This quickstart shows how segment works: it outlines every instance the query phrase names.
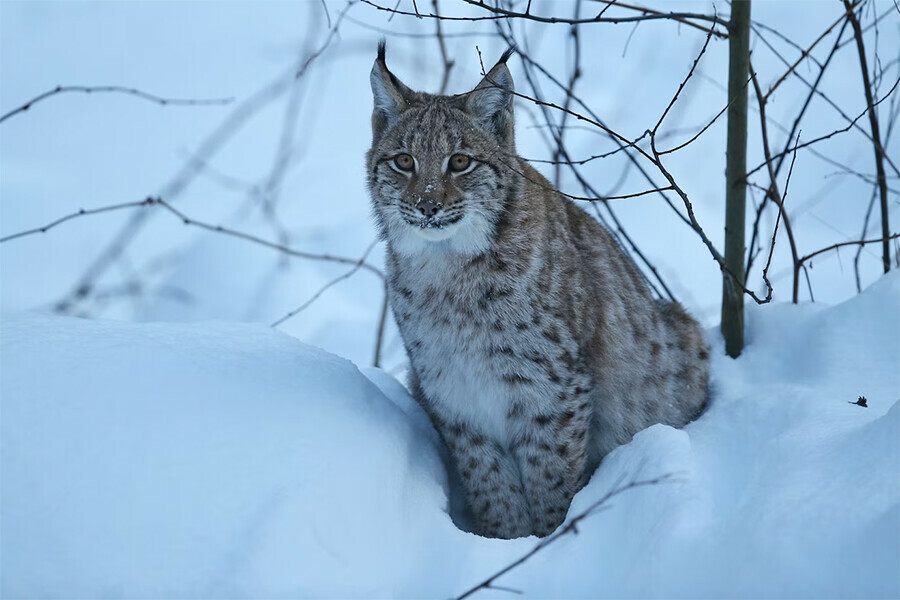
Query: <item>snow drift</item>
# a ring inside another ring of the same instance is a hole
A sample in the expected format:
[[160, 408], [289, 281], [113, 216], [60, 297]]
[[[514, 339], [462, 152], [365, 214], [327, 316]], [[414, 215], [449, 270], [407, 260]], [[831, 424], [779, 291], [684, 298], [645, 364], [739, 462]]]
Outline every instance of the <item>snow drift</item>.
[[[30, 315], [4, 315], [0, 337], [0, 589], [3, 597], [206, 597], [395, 596], [444, 598], [458, 594], [531, 549], [537, 540], [488, 540], [459, 530], [448, 515], [448, 484], [435, 433], [398, 381], [378, 370], [359, 370], [351, 363], [262, 326], [223, 324], [136, 324]], [[677, 481], [628, 491], [614, 498], [609, 509], [584, 520], [578, 534], [564, 537], [497, 582], [531, 597], [665, 596], [670, 597], [897, 597], [900, 592], [900, 277], [892, 273], [858, 297], [836, 307], [777, 305], [751, 309], [748, 318], [748, 348], [738, 361], [722, 357], [721, 343], [714, 346], [713, 383], [718, 395], [706, 414], [683, 430], [654, 425], [611, 454], [573, 504], [568, 516], [576, 516], [620, 480], [674, 474]], [[507, 591], [487, 590], [480, 596], [510, 597]], [[869, 409], [850, 403], [866, 395]]]

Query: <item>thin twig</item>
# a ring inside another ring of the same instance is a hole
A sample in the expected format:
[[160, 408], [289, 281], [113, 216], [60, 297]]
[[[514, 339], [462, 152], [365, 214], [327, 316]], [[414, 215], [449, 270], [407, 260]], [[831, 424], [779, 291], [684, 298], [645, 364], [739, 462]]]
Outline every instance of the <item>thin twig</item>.
[[[848, 118], [848, 125], [842, 128], [837, 129], [829, 133], [812, 139], [800, 145], [799, 149], [810, 147], [840, 134], [845, 133], [855, 126], [861, 118], [869, 113], [870, 109], [868, 106], [854, 118], [852, 120]], [[876, 107], [893, 94], [900, 84], [900, 78], [899, 76], [887, 93], [873, 104], [872, 108]], [[762, 161], [759, 165], [748, 171], [748, 177], [754, 174], [767, 166], [766, 161]], [[775, 154], [772, 158], [778, 158], [791, 151], [789, 150]], [[889, 166], [892, 162], [888, 156], [882, 155]], [[863, 132], [867, 139], [871, 140], [870, 136], [867, 132]]]
[[[312, 62], [310, 54], [303, 61], [281, 73], [260, 89], [238, 104], [232, 111], [203, 141], [195, 153], [196, 158], [187, 161], [161, 189], [157, 194], [171, 203], [188, 188], [201, 169], [197, 165], [208, 162], [251, 118], [297, 83], [299, 76], [307, 71]], [[87, 298], [95, 283], [123, 254], [147, 222], [151, 212], [140, 211], [125, 223], [104, 249], [85, 269], [70, 292], [56, 303], [61, 306], [71, 306], [74, 300]], [[333, 39], [343, 17], [354, 3], [349, 0], [331, 29], [327, 38], [314, 55], [319, 57], [323, 50]]]
[[[327, 254], [319, 254], [302, 251], [243, 232], [219, 225], [213, 225], [190, 217], [161, 198], [157, 197], [149, 197], [144, 200], [117, 204], [91, 209], [83, 209], [54, 220], [45, 225], [6, 236], [0, 239], [2, 243], [29, 236], [44, 233], [68, 221], [78, 218], [126, 209], [154, 206], [158, 206], [181, 220], [183, 224], [234, 237], [270, 248], [291, 256], [313, 260], [333, 262], [344, 264], [356, 265], [359, 261], [356, 259]], [[358, 266], [382, 278], [384, 277], [381, 270], [367, 263]]]
[[[573, 44], [573, 62], [571, 74], [568, 85], [565, 91], [564, 108], [569, 108], [577, 81], [581, 76], [581, 46], [579, 34], [579, 24], [571, 25], [570, 34]], [[557, 147], [553, 155], [555, 160], [558, 160], [561, 154], [561, 149], [566, 132], [565, 126], [568, 114], [563, 111], [555, 138], [557, 143]], [[561, 183], [561, 168], [559, 163], [554, 167], [554, 183], [558, 189]], [[579, 17], [582, 4], [582, 0], [577, 0], [575, 4], [574, 19]]]
[[[627, 256], [634, 255], [651, 273], [663, 291], [641, 270], [641, 275], [657, 297], [666, 297], [670, 300], [675, 300], [674, 296], [661, 275], [651, 261], [647, 258], [627, 232], [608, 202], [593, 204], [598, 220], [606, 227]], [[499, 34], [523, 58], [524, 74], [535, 95], [539, 96], [539, 89], [531, 72], [532, 68], [538, 70], [569, 95], [590, 114], [595, 117], [590, 108], [569, 89], [533, 59], [517, 44], [510, 34], [506, 34], [498, 21], [496, 25]], [[557, 148], [562, 150], [563, 156], [569, 169], [579, 182], [584, 190], [599, 197], [599, 193], [571, 163], [571, 159], [563, 142], [557, 136], [552, 117], [547, 107], [539, 106], [542, 115], [550, 131], [553, 135]], [[631, 163], [636, 165], [649, 182], [655, 186], [652, 179], [634, 157], [626, 153]], [[615, 229], [608, 226], [600, 211], [601, 204], [607, 212], [615, 225]], [[627, 145], [613, 138], [621, 149]], [[661, 196], [668, 202], [665, 194], [660, 192]], [[527, 46], [527, 37], [524, 44]], [[511, 25], [507, 23], [511, 30]]]
[[[639, 153], [658, 168], [660, 172], [667, 180], [670, 186], [682, 200], [687, 212], [687, 221], [691, 227], [699, 236], [713, 258], [724, 272], [728, 274], [737, 287], [759, 304], [764, 304], [771, 301], [772, 290], [770, 288], [765, 298], [761, 298], [754, 292], [745, 286], [727, 266], [723, 257], [715, 247], [697, 220], [693, 210], [693, 206], [687, 195], [661, 161], [659, 152], [655, 145], [655, 135], [649, 130], [644, 134], [649, 136], [652, 155], [612, 129], [593, 118], [562, 107], [556, 104], [542, 100], [517, 92], [512, 92], [515, 96], [531, 102], [539, 106], [546, 107], [565, 112], [583, 122], [591, 124], [607, 133], [614, 139], [630, 145]], [[664, 189], [660, 187], [653, 191]]]
[[[170, 213], [181, 219], [184, 224], [198, 227], [210, 231], [223, 234], [241, 239], [273, 249], [291, 256], [307, 259], [355, 265], [359, 260], [351, 258], [338, 256], [325, 253], [319, 254], [296, 250], [283, 244], [269, 241], [257, 236], [222, 226], [209, 224], [189, 217], [161, 198], [155, 198], [151, 203], [158, 204]], [[384, 275], [381, 270], [367, 263], [363, 263], [360, 267], [384, 279]]]
[[[355, 25], [371, 31], [377, 32], [384, 36], [391, 37], [414, 39], [432, 39], [435, 33], [394, 31], [394, 30], [378, 26], [347, 16], [346, 15], [345, 20]], [[445, 39], [472, 38], [476, 38], [483, 39], [497, 36], [498, 35], [490, 31], [485, 31], [445, 32], [441, 33]]]
[[[789, 217], [784, 207], [783, 197], [779, 192], [776, 176], [769, 147], [766, 114], [765, 108], [767, 101], [760, 88], [756, 74], [751, 64], [750, 68], [755, 94], [757, 98], [760, 116], [760, 123], [763, 149], [770, 178], [770, 184], [768, 190], [767, 197], [776, 203], [779, 209], [779, 215], [783, 218], [785, 231], [788, 237], [794, 268], [794, 272], [792, 292], [792, 300], [795, 305], [798, 301], [799, 270], [798, 253]], [[796, 156], [799, 140], [794, 147], [794, 156]]]
[[326, 17], [327, 26], [330, 28], [332, 27], [330, 12], [328, 8], [326, 0], [320, 0], [324, 13]]
[[289, 312], [271, 324], [273, 328], [277, 327], [281, 324], [303, 311], [319, 298], [323, 293], [340, 282], [349, 278], [365, 265], [365, 260], [377, 243], [375, 239], [367, 248], [363, 254], [350, 270], [331, 280], [318, 289], [310, 298], [297, 308]]
[[35, 97], [18, 107], [0, 116], [0, 123], [20, 113], [27, 111], [34, 105], [48, 98], [65, 93], [83, 93], [87, 94], [100, 93], [107, 93], [128, 95], [161, 105], [195, 106], [225, 105], [235, 101], [233, 97], [214, 99], [176, 99], [163, 97], [148, 93], [137, 89], [120, 86], [58, 86]]
[[[664, 155], [672, 153], [682, 149], [686, 147], [695, 141], [713, 125], [731, 106], [737, 97], [738, 96], [730, 99], [726, 105], [703, 127], [693, 136], [683, 143], [667, 150], [660, 151], [660, 155]], [[745, 84], [745, 86], [750, 82], [749, 78]]]
[[[633, 148], [649, 160], [648, 154], [636, 146], [637, 142], [645, 137], [649, 133], [646, 132], [633, 141], [612, 131], [592, 109], [580, 98], [572, 93], [572, 98], [591, 119], [585, 119], [577, 113], [570, 111], [571, 115], [608, 135], [613, 142], [617, 145], [619, 150], [624, 151], [629, 161], [652, 187], [659, 189], [660, 187], [645, 168], [629, 150]], [[518, 55], [529, 65], [536, 69], [562, 90], [566, 89], [564, 84], [517, 46], [514, 46]], [[660, 196], [666, 204], [682, 222], [690, 226], [688, 219], [678, 210], [672, 200], [664, 193], [660, 192]], [[570, 164], [570, 168], [579, 180], [582, 179], [575, 168]], [[546, 107], [562, 108], [545, 102]], [[506, 42], [512, 44], [513, 40], [503, 37]], [[531, 102], [531, 98], [523, 97]], [[534, 102], [540, 107], [540, 102]], [[569, 156], [565, 159], [571, 160]]]
[[679, 85], [674, 95], [659, 118], [657, 122], [651, 130], [651, 135], [655, 136], [666, 117], [671, 109], [677, 101], [681, 93], [693, 75], [696, 68], [706, 51], [713, 33], [709, 31], [699, 53], [694, 60], [688, 73]]
[[[860, 235], [860, 239], [863, 239], [868, 231], [869, 223], [877, 195], [877, 188], [873, 188], [864, 218], [862, 230]], [[864, 249], [864, 245], [860, 245], [857, 250], [854, 256], [854, 271], [856, 288], [858, 293], [862, 292], [859, 264], [862, 253]]]
[[[820, 69], [818, 74], [808, 93], [803, 105], [795, 118], [786, 138], [785, 147], [779, 155], [774, 170], [775, 175], [778, 175], [796, 132], [812, 100], [816, 93], [828, 66], [835, 55], [848, 22], [845, 19], [835, 41], [835, 42], [824, 63], [819, 63]], [[755, 246], [759, 231], [759, 227], [763, 213], [768, 201], [768, 196], [764, 196], [757, 210], [751, 231], [751, 238], [748, 246], [751, 250], [747, 254], [745, 273], [750, 272], [755, 256], [752, 250]], [[765, 41], [764, 37], [757, 32], [758, 37]], [[777, 31], [771, 30], [777, 35], [781, 35]]]
[[[800, 56], [789, 68], [769, 89], [763, 98], [767, 101], [774, 92], [783, 82], [822, 40], [839, 24], [846, 18], [842, 15], [820, 35], [816, 39], [807, 49], [802, 52]], [[852, 5], [854, 7], [859, 5], [862, 0], [855, 0]], [[849, 1], [845, 0], [845, 5], [849, 5]]]
[[372, 0], [359, 0], [379, 10], [388, 12], [394, 15], [435, 18], [447, 21], [490, 21], [514, 18], [520, 18], [548, 24], [614, 23], [660, 20], [672, 20], [677, 21], [705, 32], [713, 31], [713, 35], [722, 38], [728, 37], [726, 33], [714, 28], [702, 27], [690, 19], [710, 21], [717, 25], [722, 25], [721, 21], [710, 16], [698, 13], [682, 12], [675, 12], [663, 13], [640, 7], [631, 7], [616, 3], [620, 7], [633, 9], [642, 12], [640, 16], [626, 17], [607, 17], [597, 16], [592, 18], [574, 19], [562, 17], [546, 17], [523, 12], [517, 12], [489, 5], [477, 0], [462, 0], [467, 3], [495, 14], [488, 15], [464, 17], [410, 12], [380, 5]]
[[498, 579], [516, 568], [561, 538], [569, 535], [578, 533], [578, 524], [587, 518], [607, 508], [607, 503], [616, 496], [632, 489], [674, 481], [672, 472], [651, 479], [643, 480], [633, 480], [626, 484], [621, 484], [621, 478], [614, 484], [613, 488], [593, 503], [585, 510], [571, 519], [553, 534], [541, 540], [527, 553], [474, 586], [457, 596], [455, 600], [462, 600], [483, 589], [500, 589], [493, 583]]
[[[455, 63], [449, 56], [447, 49], [440, 19], [435, 19], [435, 36], [438, 43], [443, 65], [443, 74], [441, 83], [438, 94], [445, 95], [448, 84], [451, 71]], [[438, 0], [432, 0], [433, 4], [433, 9], [435, 14], [440, 14], [439, 9]]]
[[121, 203], [92, 209], [80, 209], [73, 213], [61, 217], [42, 226], [22, 231], [9, 235], [0, 238], [0, 244], [21, 238], [44, 233], [70, 220], [81, 217], [116, 211], [124, 209], [130, 209], [143, 206], [147, 206], [153, 203], [152, 197], [139, 201]]
[[[900, 13], [900, 4], [898, 4], [897, 0], [892, 0], [893, 6], [889, 7], [876, 18], [868, 25], [862, 29], [862, 33], [866, 33], [873, 28], [877, 27], [880, 22], [894, 13]], [[854, 41], [851, 37], [840, 44], [840, 48]]]
[[864, 240], [853, 240], [834, 244], [811, 253], [804, 256], [799, 259], [801, 264], [818, 255], [839, 248], [847, 246], [864, 245], [892, 240], [900, 238], [900, 233], [888, 234], [887, 238], [879, 237], [879, 238]]
[[373, 363], [373, 367], [381, 367], [382, 358], [389, 304], [389, 298], [388, 294], [387, 281], [385, 281], [383, 299], [377, 327]]

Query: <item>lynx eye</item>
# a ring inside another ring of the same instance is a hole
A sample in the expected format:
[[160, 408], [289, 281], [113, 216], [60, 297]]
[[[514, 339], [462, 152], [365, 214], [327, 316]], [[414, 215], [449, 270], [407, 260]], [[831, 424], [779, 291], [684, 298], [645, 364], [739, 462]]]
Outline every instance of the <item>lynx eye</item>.
[[393, 161], [394, 165], [399, 169], [403, 171], [412, 171], [415, 165], [413, 157], [411, 155], [404, 153], [394, 156]]
[[462, 154], [455, 154], [450, 157], [449, 164], [449, 170], [452, 172], [460, 172], [465, 170], [471, 165], [471, 159], [469, 156]]

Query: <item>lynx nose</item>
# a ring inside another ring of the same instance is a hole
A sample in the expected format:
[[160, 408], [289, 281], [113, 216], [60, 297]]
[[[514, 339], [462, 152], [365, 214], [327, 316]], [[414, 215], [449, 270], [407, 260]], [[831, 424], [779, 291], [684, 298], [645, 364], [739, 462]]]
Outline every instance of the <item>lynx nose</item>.
[[427, 200], [422, 202], [417, 205], [418, 210], [427, 218], [434, 216], [442, 207], [441, 203], [436, 203], [430, 200]]

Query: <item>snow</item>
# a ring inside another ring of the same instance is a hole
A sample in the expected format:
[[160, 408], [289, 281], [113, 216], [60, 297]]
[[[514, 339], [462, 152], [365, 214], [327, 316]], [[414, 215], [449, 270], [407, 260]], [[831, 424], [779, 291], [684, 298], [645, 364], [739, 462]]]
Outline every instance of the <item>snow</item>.
[[[448, 512], [452, 491], [434, 430], [398, 381], [380, 369], [366, 369], [261, 325], [221, 323], [130, 323], [17, 313], [0, 318], [0, 593], [4, 597], [445, 597], [460, 593], [533, 548], [536, 539], [489, 540], [458, 529]], [[571, 519], [621, 481], [673, 474], [675, 480], [624, 492], [579, 525], [578, 534], [563, 537], [496, 583], [523, 591], [523, 597], [898, 597], [900, 588], [900, 275], [883, 276], [862, 294], [834, 307], [777, 305], [754, 308], [748, 315], [748, 347], [738, 360], [727, 359], [715, 334], [712, 371], [717, 398], [706, 413], [683, 430], [655, 425], [609, 455], [569, 510]], [[479, 596], [509, 598], [509, 592], [490, 589]], [[869, 409], [849, 403], [866, 395]]]
[[[326, 290], [321, 298], [274, 330], [267, 326], [308, 300], [349, 266], [290, 258], [267, 247], [193, 227], [157, 210], [123, 256], [94, 282], [96, 295], [77, 301], [69, 312], [92, 320], [47, 316], [136, 212], [124, 211], [74, 219], [48, 232], [0, 245], [0, 597], [383, 597], [450, 598], [531, 550], [537, 540], [492, 541], [470, 534], [435, 430], [398, 380], [407, 362], [395, 325], [388, 319], [380, 369], [371, 368], [384, 282], [366, 269]], [[673, 473], [672, 482], [627, 491], [564, 537], [497, 582], [532, 597], [900, 597], [900, 291], [896, 273], [884, 278], [876, 244], [861, 252], [859, 297], [848, 249], [817, 256], [801, 286], [801, 301], [812, 289], [819, 304], [785, 305], [792, 268], [782, 227], [771, 268], [776, 304], [747, 308], [747, 349], [738, 361], [724, 358], [717, 328], [722, 275], [698, 239], [655, 194], [610, 203], [635, 241], [694, 315], [709, 327], [717, 398], [707, 413], [682, 431], [653, 426], [609, 456], [569, 511], [575, 517], [619, 482]], [[60, 94], [5, 122], [0, 129], [0, 237], [35, 227], [76, 211], [162, 195], [191, 218], [258, 236], [306, 252], [359, 258], [375, 238], [363, 170], [372, 110], [368, 77], [381, 28], [388, 30], [388, 63], [411, 88], [435, 91], [441, 83], [441, 54], [432, 34], [433, 21], [389, 16], [356, 2], [332, 43], [297, 81], [292, 66], [321, 45], [344, 2], [0, 2], [0, 114], [57, 85], [122, 85], [173, 98], [236, 98], [226, 107], [163, 107], [120, 94]], [[577, 93], [614, 129], [634, 138], [658, 119], [705, 41], [701, 32], [662, 21], [585, 28]], [[797, 155], [787, 205], [800, 255], [859, 236], [872, 185], [829, 162], [872, 175], [871, 144], [853, 128]], [[719, 247], [723, 229], [724, 118], [688, 148], [665, 157], [667, 166], [692, 199], [698, 219]], [[726, 105], [727, 43], [714, 40], [660, 132], [660, 142], [677, 144]], [[480, 79], [477, 44], [488, 64], [506, 49], [489, 23], [445, 22], [451, 93], [466, 91]], [[842, 6], [801, 2], [755, 2], [753, 18], [807, 47], [841, 15]], [[280, 76], [291, 81], [237, 129], [176, 198], [166, 194], [167, 185], [237, 105]], [[571, 39], [568, 27], [518, 23], [530, 53], [563, 82], [570, 77]], [[852, 117], [864, 109], [856, 51], [850, 43], [836, 55], [818, 88]], [[603, 193], [628, 193], [651, 188], [620, 154], [585, 164], [581, 172]], [[766, 105], [773, 150], [779, 149], [808, 89], [789, 76]], [[517, 148], [528, 158], [553, 159], [537, 109], [525, 101], [516, 104]], [[844, 117], [815, 97], [802, 124], [802, 143], [846, 126]], [[787, 67], [753, 34], [753, 61], [763, 89], [770, 89]], [[565, 139], [575, 159], [610, 151], [614, 146], [594, 131], [572, 128]], [[898, 56], [896, 26], [887, 18], [868, 46], [871, 59]], [[667, 11], [728, 12], [720, 3], [670, 0]], [[250, 188], [273, 184], [274, 226]], [[281, 178], [272, 178], [285, 132], [294, 150]], [[759, 126], [751, 116], [749, 156], [761, 157]], [[518, 57], [508, 62], [519, 91], [529, 93]], [[563, 93], [539, 77], [546, 99], [563, 105]], [[803, 60], [796, 70], [810, 81], [818, 73], [813, 60]], [[867, 5], [865, 19], [894, 7], [883, 0]], [[559, 187], [581, 196], [578, 183], [564, 171]], [[777, 50], [794, 62], [797, 50], [769, 35]], [[894, 80], [900, 66], [885, 59], [884, 84]], [[812, 53], [822, 61], [834, 40], [829, 35]], [[885, 141], [887, 156], [898, 156], [900, 135]], [[443, 1], [441, 10], [471, 13], [477, 9]], [[890, 222], [900, 222], [900, 203], [889, 202]], [[382, 247], [376, 245], [367, 262], [382, 266]], [[225, 173], [241, 184], [226, 186], [212, 173]], [[878, 107], [883, 123], [892, 109], [888, 100]], [[496, 589], [476, 597], [516, 597]], [[881, 234], [874, 217], [864, 238]], [[748, 281], [759, 286], [759, 260]], [[549, 2], [535, 2], [535, 10], [553, 12]], [[864, 394], [870, 408], [849, 404]], [[552, 166], [534, 163], [553, 181]]]

